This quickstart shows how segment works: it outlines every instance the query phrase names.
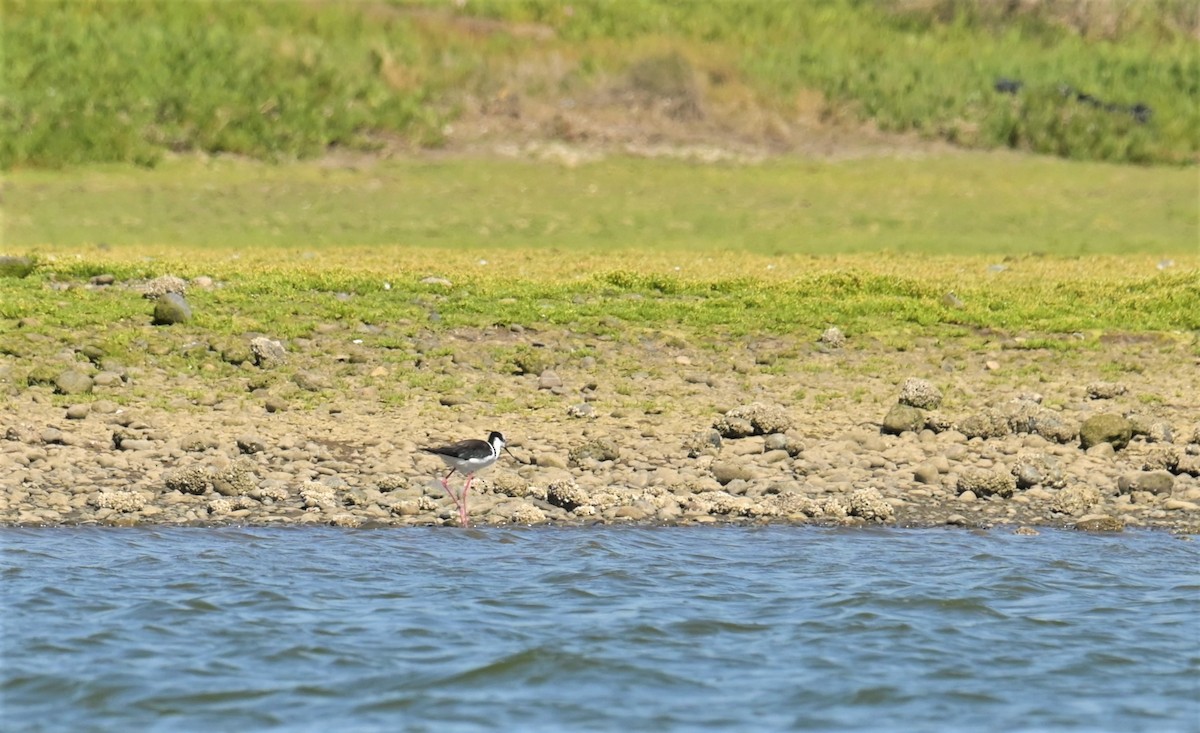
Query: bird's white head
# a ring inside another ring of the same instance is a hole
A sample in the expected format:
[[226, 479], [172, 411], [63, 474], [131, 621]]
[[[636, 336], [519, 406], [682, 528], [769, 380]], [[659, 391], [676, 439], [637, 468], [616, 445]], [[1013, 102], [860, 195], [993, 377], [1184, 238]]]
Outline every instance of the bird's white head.
[[498, 452], [506, 447], [506, 441], [503, 435], [497, 431], [490, 432], [487, 442]]

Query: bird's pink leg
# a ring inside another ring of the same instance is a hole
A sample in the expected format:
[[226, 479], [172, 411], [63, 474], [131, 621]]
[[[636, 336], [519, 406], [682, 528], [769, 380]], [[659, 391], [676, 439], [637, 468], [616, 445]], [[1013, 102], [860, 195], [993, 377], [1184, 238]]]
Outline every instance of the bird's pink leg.
[[455, 471], [455, 469], [451, 469], [441, 480], [444, 489], [454, 503], [459, 512], [460, 522], [462, 521], [463, 513], [463, 503], [465, 500], [465, 495], [461, 498], [453, 492], [449, 485], [448, 480]]
[[465, 482], [462, 494], [462, 502], [460, 506], [460, 514], [461, 526], [465, 527], [469, 526], [469, 516], [467, 504], [467, 493], [470, 489], [473, 478], [473, 474], [469, 474]]

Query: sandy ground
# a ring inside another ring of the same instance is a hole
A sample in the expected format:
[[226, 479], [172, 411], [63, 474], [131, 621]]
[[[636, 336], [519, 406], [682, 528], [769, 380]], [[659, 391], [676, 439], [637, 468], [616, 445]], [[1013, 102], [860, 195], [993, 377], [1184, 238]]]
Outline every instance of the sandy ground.
[[[438, 481], [443, 464], [420, 447], [503, 431], [514, 454], [480, 475], [469, 497], [472, 524], [712, 523], [881, 523], [905, 526], [1064, 526], [1095, 530], [1140, 527], [1200, 531], [1200, 383], [1197, 361], [1185, 340], [1165, 336], [1109, 337], [1083, 352], [1022, 348], [1022, 338], [990, 334], [970, 347], [920, 338], [904, 349], [851, 337], [842, 345], [778, 336], [719, 346], [673, 333], [614, 339], [557, 331], [498, 329], [430, 334], [387, 349], [352, 345], [362, 326], [331, 322], [313, 339], [285, 343], [282, 361], [254, 357], [232, 370], [215, 349], [197, 371], [180, 374], [148, 363], [135, 367], [64, 352], [54, 369], [84, 374], [90, 393], [62, 395], [63, 386], [25, 384], [30, 362], [0, 355], [0, 386], [8, 391], [0, 411], [0, 524], [327, 524], [354, 526], [457, 524], [457, 511]], [[524, 346], [537, 356], [528, 375], [496, 360], [497, 347]], [[1085, 448], [1078, 430], [1103, 414], [1115, 436]], [[893, 410], [901, 397], [926, 409]], [[890, 411], [899, 426], [880, 427]]]

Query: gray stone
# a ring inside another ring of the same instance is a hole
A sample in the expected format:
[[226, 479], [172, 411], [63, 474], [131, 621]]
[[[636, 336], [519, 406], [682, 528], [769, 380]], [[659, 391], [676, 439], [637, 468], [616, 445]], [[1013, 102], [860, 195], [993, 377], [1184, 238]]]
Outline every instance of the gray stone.
[[841, 348], [846, 343], [846, 338], [843, 332], [837, 326], [831, 326], [825, 330], [819, 338], [819, 342], [831, 348]]
[[1090, 417], [1083, 421], [1079, 431], [1081, 447], [1085, 450], [1101, 443], [1109, 443], [1115, 450], [1119, 450], [1127, 445], [1132, 435], [1132, 425], [1129, 420], [1116, 413], [1104, 413]]
[[164, 476], [164, 483], [169, 490], [178, 491], [185, 494], [200, 495], [206, 493], [211, 482], [212, 474], [208, 469], [198, 466], [192, 466], [168, 471]]
[[919, 482], [925, 484], [936, 484], [940, 482], [940, 473], [935, 465], [929, 463], [921, 463], [914, 470], [914, 479]]
[[648, 514], [646, 510], [640, 507], [631, 505], [625, 505], [617, 508], [613, 513], [613, 517], [619, 519], [625, 519], [633, 521], [640, 521], [645, 519]]
[[86, 344], [79, 349], [79, 353], [85, 357], [92, 363], [97, 365], [101, 364], [106, 356], [104, 349], [99, 344]]
[[546, 515], [541, 509], [527, 501], [512, 502], [507, 512], [508, 521], [517, 524], [539, 524], [546, 521]]
[[1200, 477], [1200, 455], [1187, 454], [1180, 457], [1174, 469], [1174, 473], [1178, 475], [1185, 474], [1196, 477]]
[[1046, 439], [1057, 443], [1064, 444], [1074, 441], [1078, 435], [1078, 428], [1068, 424], [1055, 413], [1049, 410], [1041, 409], [1031, 419], [1029, 432], [1040, 436]]
[[265, 368], [279, 365], [286, 361], [286, 351], [281, 342], [264, 337], [257, 337], [251, 340], [250, 348], [257, 365]]
[[1170, 422], [1165, 420], [1157, 420], [1150, 423], [1146, 428], [1144, 434], [1147, 442], [1158, 443], [1165, 443], [1169, 444], [1174, 442], [1174, 433], [1173, 428]]
[[750, 481], [755, 477], [755, 473], [751, 470], [745, 467], [729, 462], [718, 462], [711, 465], [711, 471], [715, 479], [722, 485], [726, 485], [735, 480]]
[[1016, 478], [1009, 473], [1004, 473], [983, 469], [967, 469], [959, 478], [957, 482], [957, 488], [960, 494], [970, 491], [978, 497], [997, 496], [1008, 498], [1013, 495], [1016, 485]]
[[723, 441], [720, 432], [714, 428], [701, 431], [688, 437], [684, 442], [684, 447], [689, 458], [694, 458], [704, 455], [717, 455], [721, 450]]
[[125, 381], [121, 374], [111, 371], [101, 371], [93, 377], [94, 385], [100, 387], [112, 387], [120, 385]]
[[212, 480], [213, 489], [218, 493], [224, 496], [238, 496], [248, 493], [257, 487], [257, 480], [252, 463], [245, 459], [240, 459], [223, 470], [213, 473]]
[[1178, 450], [1170, 446], [1157, 446], [1149, 451], [1146, 455], [1143, 464], [1143, 469], [1148, 471], [1157, 470], [1176, 471], [1180, 458]]
[[574, 418], [591, 419], [596, 417], [596, 410], [591, 404], [585, 403], [579, 403], [567, 407], [567, 415]]
[[68, 370], [58, 375], [54, 381], [56, 393], [67, 395], [86, 394], [92, 391], [94, 383], [91, 377], [81, 372], [74, 370]]
[[900, 434], [904, 432], [917, 432], [925, 426], [925, 414], [920, 408], [898, 403], [889, 410], [883, 419], [881, 427], [882, 432], [889, 434]]
[[316, 372], [306, 371], [301, 371], [294, 374], [292, 380], [297, 386], [306, 391], [313, 392], [320, 392], [329, 389], [331, 385], [329, 379], [322, 374]]
[[240, 451], [244, 454], [252, 454], [262, 452], [266, 450], [266, 444], [259, 436], [251, 434], [247, 434], [236, 437], [236, 443]]
[[1086, 389], [1088, 396], [1092, 399], [1112, 399], [1127, 392], [1127, 388], [1124, 384], [1109, 382], [1094, 382], [1087, 385]]
[[596, 439], [575, 447], [570, 450], [568, 455], [569, 463], [574, 466], [580, 466], [590, 460], [600, 461], [616, 461], [620, 455], [619, 447], [612, 440], [605, 438]]
[[141, 289], [143, 297], [150, 300], [157, 300], [168, 294], [184, 295], [188, 284], [183, 279], [170, 275], [164, 275], [146, 282]]
[[180, 293], [170, 292], [156, 299], [153, 314], [153, 325], [170, 325], [184, 323], [190, 320], [192, 316], [192, 309]]
[[556, 372], [550, 369], [546, 369], [540, 374], [537, 387], [540, 390], [551, 390], [562, 387], [563, 382]]
[[75, 404], [71, 405], [67, 408], [66, 415], [67, 419], [78, 420], [86, 418], [90, 412], [90, 405], [86, 404]]
[[[762, 403], [752, 403], [730, 410], [714, 422], [714, 426], [724, 438], [741, 438], [750, 435], [766, 435], [779, 432], [786, 432], [792, 425], [792, 420], [781, 407]], [[750, 425], [750, 432], [746, 433], [745, 424]]]
[[1064, 472], [1058, 460], [1049, 454], [1043, 453], [1033, 453], [1020, 455], [1012, 470], [1018, 488], [1026, 489], [1039, 485], [1045, 488], [1062, 488], [1065, 484]]
[[748, 437], [754, 435], [755, 431], [754, 427], [750, 421], [745, 419], [726, 416], [718, 420], [715, 426], [718, 431], [718, 436], [730, 439], [736, 439]]
[[124, 451], [136, 451], [151, 450], [155, 448], [155, 442], [151, 440], [134, 438], [124, 438], [120, 440], [119, 448]]
[[1124, 523], [1121, 519], [1106, 515], [1089, 515], [1082, 518], [1075, 523], [1075, 529], [1080, 531], [1097, 532], [1121, 532], [1124, 528]]
[[990, 411], [970, 416], [958, 423], [957, 430], [968, 438], [981, 438], [985, 439], [1002, 437], [1010, 432], [1010, 427], [1007, 419], [996, 413]]
[[588, 492], [576, 485], [574, 481], [567, 480], [553, 482], [547, 486], [547, 502], [570, 512], [589, 503]]
[[786, 450], [788, 443], [788, 438], [786, 434], [780, 433], [774, 433], [766, 437], [764, 444], [764, 452], [782, 450]]
[[1050, 511], [1057, 513], [1071, 515], [1081, 514], [1101, 502], [1102, 498], [1098, 489], [1092, 486], [1084, 484], [1074, 484], [1061, 489], [1055, 494], [1050, 503]]
[[1143, 491], [1158, 495], [1171, 495], [1174, 485], [1174, 476], [1166, 470], [1155, 470], [1129, 473], [1123, 475], [1118, 478], [1118, 491], [1122, 494], [1127, 494], [1137, 491]]
[[868, 488], [854, 491], [845, 502], [848, 516], [858, 517], [870, 521], [890, 521], [894, 515], [894, 509], [884, 498], [877, 489]]
[[941, 391], [928, 380], [910, 377], [902, 384], [899, 400], [900, 404], [927, 410], [935, 409], [940, 406], [943, 397]]

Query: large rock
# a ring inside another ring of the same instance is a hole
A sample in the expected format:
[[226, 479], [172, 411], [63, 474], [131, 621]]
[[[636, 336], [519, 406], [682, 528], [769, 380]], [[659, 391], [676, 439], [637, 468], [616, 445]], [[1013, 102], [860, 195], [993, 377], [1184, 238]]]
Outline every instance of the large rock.
[[747, 437], [751, 435], [766, 435], [785, 432], [792, 427], [792, 420], [781, 407], [759, 403], [753, 403], [730, 410], [714, 422], [714, 426], [720, 433], [722, 437], [733, 439]]
[[899, 400], [900, 404], [927, 410], [935, 409], [940, 406], [942, 399], [942, 392], [928, 380], [910, 377], [902, 385]]
[[212, 472], [206, 468], [199, 466], [192, 466], [170, 470], [163, 476], [164, 483], [169, 490], [178, 491], [185, 494], [201, 495], [207, 492], [212, 480]]
[[1003, 437], [1011, 431], [1008, 421], [1002, 416], [992, 411], [988, 411], [967, 417], [958, 423], [957, 429], [969, 439], [978, 437], [984, 439]]
[[1049, 454], [1039, 452], [1019, 456], [1012, 470], [1018, 488], [1026, 489], [1035, 486], [1041, 486], [1045, 488], [1062, 488], [1065, 484], [1064, 473], [1058, 460]]
[[192, 309], [180, 293], [170, 292], [156, 299], [153, 315], [153, 325], [171, 325], [184, 323], [190, 320], [192, 316]]
[[824, 331], [817, 341], [822, 344], [830, 348], [841, 348], [846, 343], [846, 338], [843, 332], [837, 326], [831, 326]]
[[694, 458], [704, 455], [718, 455], [722, 446], [722, 438], [720, 432], [713, 427], [699, 432], [686, 438], [683, 442], [683, 446], [689, 458]]
[[894, 515], [894, 509], [883, 497], [877, 489], [871, 488], [857, 490], [847, 495], [838, 495], [827, 498], [820, 506], [819, 513], [835, 519], [843, 519], [849, 517], [856, 517], [870, 521], [887, 521], [892, 519]]
[[257, 487], [257, 477], [252, 463], [245, 460], [237, 460], [224, 469], [213, 473], [211, 477], [213, 488], [216, 492], [224, 496], [238, 496], [248, 493]]
[[281, 342], [264, 337], [257, 337], [251, 340], [250, 348], [256, 363], [260, 367], [267, 368], [279, 365], [286, 361], [286, 351]]
[[552, 482], [546, 488], [546, 499], [549, 504], [565, 509], [567, 511], [572, 511], [581, 506], [587, 505], [589, 501], [588, 493], [570, 480]]
[[182, 296], [186, 292], [187, 284], [183, 279], [170, 275], [165, 275], [153, 279], [145, 283], [141, 289], [144, 299], [157, 300], [168, 294], [177, 294]]
[[752, 470], [734, 463], [726, 461], [714, 463], [711, 468], [712, 474], [720, 484], [724, 486], [735, 480], [749, 481], [755, 478], [755, 474]]
[[968, 469], [958, 478], [957, 487], [959, 494], [970, 491], [977, 497], [997, 496], [1008, 498], [1012, 496], [1016, 487], [1016, 478], [1010, 473], [1003, 473], [982, 469]]
[[1101, 443], [1109, 443], [1114, 449], [1118, 450], [1125, 447], [1132, 436], [1133, 425], [1124, 417], [1115, 413], [1104, 413], [1087, 418], [1082, 424], [1079, 431], [1081, 447], [1085, 450]]
[[922, 409], [905, 404], [897, 403], [889, 411], [883, 419], [881, 428], [883, 433], [894, 434], [900, 434], [907, 431], [916, 432], [921, 430], [925, 426], [926, 416]]
[[1099, 400], [1113, 399], [1118, 396], [1123, 395], [1128, 391], [1125, 384], [1099, 381], [1088, 384], [1086, 388], [1089, 398]]
[[1050, 511], [1057, 513], [1071, 515], [1079, 515], [1099, 504], [1103, 500], [1099, 490], [1092, 486], [1085, 484], [1072, 484], [1062, 489], [1055, 494], [1050, 503]]
[[590, 460], [601, 462], [618, 460], [620, 453], [619, 447], [614, 441], [604, 438], [599, 438], [570, 449], [568, 455], [569, 463], [574, 466], [582, 466]]
[[1075, 523], [1075, 529], [1080, 531], [1095, 532], [1121, 532], [1124, 528], [1124, 522], [1119, 518], [1101, 514], [1096, 514], [1083, 517]]
[[67, 395], [85, 394], [91, 392], [93, 388], [93, 382], [92, 378], [81, 372], [74, 370], [68, 370], [58, 375], [54, 381], [56, 393]]
[[1172, 493], [1174, 482], [1173, 474], [1165, 470], [1154, 470], [1129, 473], [1118, 478], [1118, 491], [1122, 494], [1127, 494], [1136, 491], [1143, 491], [1160, 495], [1168, 495]]
[[1050, 441], [1063, 444], [1074, 441], [1078, 436], [1078, 429], [1065, 421], [1055, 411], [1047, 409], [1032, 401], [1024, 400], [1012, 403], [1007, 418], [1010, 429], [1016, 433], [1036, 434]]

